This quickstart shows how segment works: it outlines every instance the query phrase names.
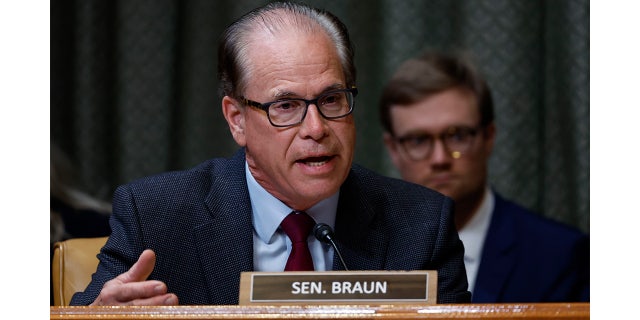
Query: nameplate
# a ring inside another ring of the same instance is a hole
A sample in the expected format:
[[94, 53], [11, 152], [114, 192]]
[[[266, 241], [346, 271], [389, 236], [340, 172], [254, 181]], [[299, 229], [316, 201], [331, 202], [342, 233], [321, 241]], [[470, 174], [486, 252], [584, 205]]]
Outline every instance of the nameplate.
[[350, 271], [302, 272], [242, 272], [240, 282], [239, 305], [255, 304], [360, 304], [414, 303], [436, 304], [437, 280], [437, 271], [433, 270], [426, 271]]

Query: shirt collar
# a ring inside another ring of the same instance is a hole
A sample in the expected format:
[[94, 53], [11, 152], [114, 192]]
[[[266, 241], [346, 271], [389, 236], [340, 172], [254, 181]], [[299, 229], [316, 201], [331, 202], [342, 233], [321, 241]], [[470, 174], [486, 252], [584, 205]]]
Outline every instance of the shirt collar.
[[[273, 241], [273, 237], [281, 222], [293, 209], [288, 206], [265, 190], [255, 179], [249, 169], [248, 164], [245, 160], [245, 171], [252, 211], [252, 218], [254, 230], [261, 241], [268, 244]], [[339, 196], [339, 191], [328, 198], [321, 201], [306, 211], [317, 223], [325, 223], [333, 228], [335, 225], [335, 219]]]
[[476, 212], [468, 223], [459, 231], [459, 235], [464, 244], [465, 250], [465, 261], [475, 262], [480, 260], [483, 246], [489, 226], [495, 203], [494, 195], [490, 188], [487, 186], [481, 204]]

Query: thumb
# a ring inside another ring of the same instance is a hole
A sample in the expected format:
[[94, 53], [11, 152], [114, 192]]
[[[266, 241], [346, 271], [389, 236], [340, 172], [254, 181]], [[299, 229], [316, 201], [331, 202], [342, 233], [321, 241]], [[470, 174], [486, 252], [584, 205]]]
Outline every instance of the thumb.
[[156, 260], [156, 256], [154, 252], [150, 249], [145, 249], [142, 253], [135, 264], [126, 272], [117, 277], [121, 282], [125, 283], [143, 281], [147, 279], [152, 272], [154, 268]]

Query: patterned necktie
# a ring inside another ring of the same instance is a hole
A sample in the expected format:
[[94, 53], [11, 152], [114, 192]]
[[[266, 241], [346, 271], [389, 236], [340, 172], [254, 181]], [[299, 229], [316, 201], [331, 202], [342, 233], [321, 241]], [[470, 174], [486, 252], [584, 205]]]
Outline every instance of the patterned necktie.
[[294, 211], [285, 218], [280, 225], [292, 242], [292, 249], [285, 267], [285, 271], [314, 271], [313, 261], [307, 243], [307, 239], [315, 223], [315, 222], [309, 215], [304, 212], [298, 211]]

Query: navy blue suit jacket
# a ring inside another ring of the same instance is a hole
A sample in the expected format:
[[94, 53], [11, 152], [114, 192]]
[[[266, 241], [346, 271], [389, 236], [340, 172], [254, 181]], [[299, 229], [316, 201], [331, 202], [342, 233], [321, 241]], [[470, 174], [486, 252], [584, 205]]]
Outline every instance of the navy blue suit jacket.
[[536, 214], [496, 194], [495, 208], [485, 242], [472, 298], [473, 303], [490, 302], [498, 303], [519, 302], [566, 302], [589, 301], [589, 237], [576, 229]]
[[[149, 278], [165, 281], [169, 291], [177, 294], [181, 304], [221, 305], [238, 303], [239, 281], [241, 271], [253, 271], [253, 251], [251, 207], [245, 175], [245, 156], [243, 148], [231, 158], [209, 160], [190, 170], [166, 173], [141, 179], [119, 187], [114, 194], [113, 211], [110, 222], [112, 233], [98, 256], [100, 263], [86, 290], [73, 296], [71, 305], [86, 305], [95, 300], [105, 282], [128, 270], [144, 249], [151, 248], [157, 253], [156, 266]], [[463, 259], [463, 247], [453, 223], [451, 200], [432, 190], [396, 179], [384, 177], [354, 164], [341, 188], [335, 226], [335, 239], [349, 270], [438, 270], [438, 303], [470, 302], [470, 298]], [[337, 256], [333, 266], [334, 271], [342, 269]]]

